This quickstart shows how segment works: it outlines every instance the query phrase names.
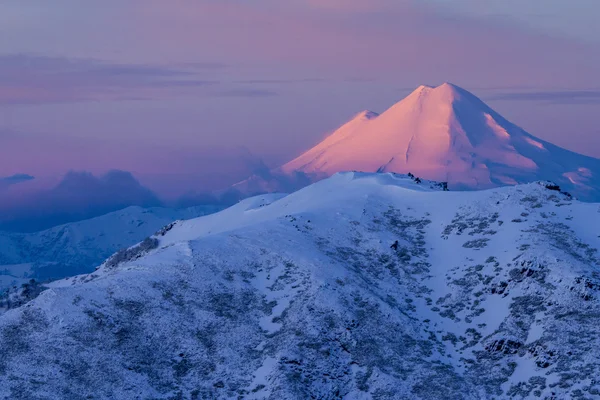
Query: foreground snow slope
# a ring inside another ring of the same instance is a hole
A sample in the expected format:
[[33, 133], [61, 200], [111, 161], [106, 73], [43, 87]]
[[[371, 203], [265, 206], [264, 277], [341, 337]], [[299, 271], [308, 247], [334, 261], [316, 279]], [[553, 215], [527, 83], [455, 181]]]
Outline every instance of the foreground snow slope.
[[600, 396], [600, 329], [600, 274], [597, 251], [600, 220], [600, 205], [574, 201], [567, 195], [539, 183], [475, 192], [445, 192], [428, 183], [390, 174], [341, 173], [288, 196], [268, 195], [248, 199], [220, 213], [169, 225], [144, 247], [129, 249], [129, 261], [109, 260], [94, 273], [55, 282], [27, 305], [0, 314], [0, 397], [13, 399], [90, 398], [174, 399], [239, 398], [248, 399], [398, 399], [591, 398]]
[[192, 218], [220, 210], [218, 206], [206, 206], [183, 209], [155, 208], [143, 208], [134, 206], [91, 219], [71, 223], [34, 233], [16, 233], [0, 232], [0, 291], [13, 285], [19, 285], [33, 278], [39, 280], [56, 279], [93, 271], [95, 266], [119, 249], [133, 245], [174, 220]]

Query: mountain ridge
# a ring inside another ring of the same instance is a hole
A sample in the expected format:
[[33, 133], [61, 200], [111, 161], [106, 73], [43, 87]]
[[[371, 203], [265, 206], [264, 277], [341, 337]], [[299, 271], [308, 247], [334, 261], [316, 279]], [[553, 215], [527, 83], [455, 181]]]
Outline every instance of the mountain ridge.
[[247, 199], [217, 214], [171, 224], [153, 237], [154, 245], [132, 247], [131, 258], [103, 264], [95, 273], [54, 282], [26, 305], [0, 313], [0, 398], [43, 398], [59, 393], [64, 397], [141, 398], [348, 399], [448, 399], [502, 399], [590, 397], [600, 394], [600, 386], [589, 378], [600, 374], [597, 316], [600, 311], [600, 281], [596, 226], [600, 226], [599, 204], [577, 202], [553, 184], [543, 182], [471, 192], [448, 192], [403, 175], [342, 172], [287, 196], [269, 194]]

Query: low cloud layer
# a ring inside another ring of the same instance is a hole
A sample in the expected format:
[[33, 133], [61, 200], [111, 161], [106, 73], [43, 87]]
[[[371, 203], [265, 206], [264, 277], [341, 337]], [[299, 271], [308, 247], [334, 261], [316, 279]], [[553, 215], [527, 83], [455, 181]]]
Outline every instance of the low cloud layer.
[[6, 54], [0, 56], [0, 104], [36, 104], [96, 100], [114, 100], [134, 98], [148, 98], [159, 92], [164, 92], [182, 87], [208, 86], [216, 82], [198, 77], [198, 70], [201, 66], [182, 68], [151, 65], [119, 64], [104, 62], [96, 60], [46, 56], [27, 54]]
[[185, 95], [209, 97], [229, 96], [236, 97], [250, 97], [271, 96], [277, 94], [272, 91], [246, 85], [231, 84], [220, 79], [220, 72], [227, 69], [228, 65], [216, 62], [204, 62], [184, 63], [171, 65], [118, 63], [82, 58], [57, 57], [29, 54], [2, 54], [0, 58], [0, 105], [27, 105], [95, 101], [144, 100], [163, 98], [173, 98]]
[[[139, 181], [132, 173], [120, 170], [113, 170], [98, 176], [88, 172], [69, 171], [56, 185], [48, 187], [27, 187], [26, 182], [33, 181], [34, 177], [26, 174], [18, 174], [0, 179], [0, 197], [0, 231], [23, 232], [33, 232], [70, 222], [91, 218], [131, 206], [150, 207], [170, 207], [181, 208], [202, 205], [211, 205], [230, 206], [246, 196], [235, 188], [224, 190], [212, 190], [208, 184], [205, 189], [193, 189], [192, 182], [198, 178], [188, 177], [177, 174], [165, 177], [174, 187], [157, 180], [157, 176], [145, 176], [143, 181], [158, 189], [175, 190], [176, 194], [172, 196], [166, 196], [164, 190], [158, 194]], [[234, 184], [237, 180], [236, 176], [246, 177], [251, 174], [269, 170], [267, 166], [249, 153], [237, 152], [238, 157], [247, 157], [243, 162], [233, 176], [218, 176], [214, 178], [222, 182], [229, 180]], [[183, 184], [189, 188], [186, 192], [177, 187]], [[22, 185], [28, 190], [13, 190]]]
[[9, 186], [29, 181], [30, 181], [36, 178], [32, 176], [27, 174], [16, 174], [6, 177], [0, 177], [0, 190], [8, 188]]
[[31, 194], [17, 201], [9, 196], [3, 196], [0, 200], [0, 230], [17, 231], [35, 231], [71, 221], [90, 218], [133, 205], [146, 207], [151, 206], [158, 206], [162, 204], [155, 194], [141, 185], [130, 173], [122, 171], [112, 171], [98, 177], [86, 172], [69, 172], [57, 186]]

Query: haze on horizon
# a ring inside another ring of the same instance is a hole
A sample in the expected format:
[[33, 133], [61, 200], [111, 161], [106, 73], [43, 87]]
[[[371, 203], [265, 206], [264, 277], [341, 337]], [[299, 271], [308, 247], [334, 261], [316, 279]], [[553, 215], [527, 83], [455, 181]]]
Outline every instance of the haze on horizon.
[[[294, 0], [286, 2], [264, 0], [248, 3], [235, 0], [211, 1], [108, 0], [95, 2], [33, 0], [25, 3], [16, 1], [0, 3], [0, 178], [0, 197], [14, 194], [10, 201], [19, 201], [40, 188], [52, 188], [70, 171], [88, 171], [97, 177], [74, 180], [101, 188], [103, 174], [113, 169], [128, 171], [160, 197], [174, 199], [186, 193], [223, 189], [259, 168], [278, 166], [302, 153], [364, 108], [381, 113], [422, 84], [456, 83], [479, 96], [502, 115], [538, 137], [573, 151], [600, 158], [600, 132], [595, 118], [600, 100], [600, 28], [592, 18], [600, 12], [600, 4], [592, 0], [559, 1], [389, 0]], [[36, 179], [12, 179], [23, 175]]]

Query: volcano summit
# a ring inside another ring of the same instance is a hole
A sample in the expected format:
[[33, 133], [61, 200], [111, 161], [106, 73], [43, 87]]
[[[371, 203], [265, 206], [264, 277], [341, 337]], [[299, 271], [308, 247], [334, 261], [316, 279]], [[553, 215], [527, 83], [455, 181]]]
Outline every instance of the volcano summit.
[[[535, 137], [507, 120], [470, 92], [450, 83], [445, 83], [437, 87], [420, 86], [408, 96], [381, 114], [370, 111], [361, 112], [314, 147], [276, 170], [268, 177], [254, 177], [243, 184], [256, 190], [289, 190], [289, 181], [302, 177], [314, 181], [342, 171], [411, 173], [426, 179], [448, 182], [450, 188], [461, 190], [482, 189], [541, 180], [551, 180], [583, 200], [600, 200], [600, 160], [572, 152]], [[274, 182], [285, 181], [285, 185]]]

